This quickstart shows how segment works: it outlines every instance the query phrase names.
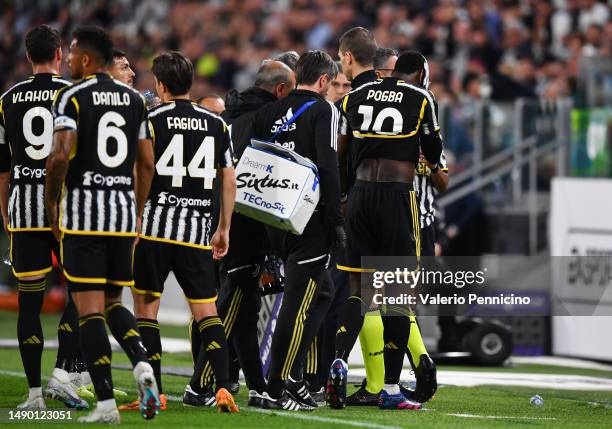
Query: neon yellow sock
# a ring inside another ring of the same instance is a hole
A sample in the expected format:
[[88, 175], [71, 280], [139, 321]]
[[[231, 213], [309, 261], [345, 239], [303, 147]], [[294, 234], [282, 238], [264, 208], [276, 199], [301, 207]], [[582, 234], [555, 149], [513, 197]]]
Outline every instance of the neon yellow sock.
[[415, 368], [419, 366], [420, 362], [420, 356], [423, 354], [428, 354], [421, 335], [420, 330], [416, 322], [416, 316], [410, 316], [410, 321], [411, 321], [409, 338], [408, 343], [408, 349], [410, 353], [411, 358], [411, 362]]
[[382, 319], [379, 311], [374, 311], [366, 314], [362, 328], [359, 335], [366, 372], [367, 383], [366, 390], [371, 393], [377, 394], [383, 388], [385, 371], [384, 362], [384, 346], [383, 331], [384, 331]]

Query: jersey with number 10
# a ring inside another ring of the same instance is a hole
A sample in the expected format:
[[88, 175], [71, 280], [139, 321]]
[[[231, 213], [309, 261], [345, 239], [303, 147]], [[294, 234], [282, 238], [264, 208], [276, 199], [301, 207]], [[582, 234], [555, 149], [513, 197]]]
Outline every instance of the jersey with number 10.
[[71, 84], [59, 76], [48, 73], [41, 73], [33, 76], [15, 85], [0, 97], [0, 172], [11, 172], [9, 196], [9, 229], [14, 232], [21, 231], [37, 231], [50, 230], [46, 217], [44, 205], [45, 164], [51, 148], [53, 136], [53, 117], [51, 111], [53, 99], [58, 91]]
[[[441, 148], [441, 142], [435, 108], [435, 100], [431, 93], [424, 88], [409, 84], [393, 76], [364, 84], [345, 95], [341, 104], [341, 112], [348, 127], [342, 126], [340, 133], [346, 135], [349, 127], [352, 131], [355, 158], [355, 169], [363, 159], [376, 159], [380, 158], [417, 163], [419, 159], [419, 146], [426, 157], [438, 159]], [[424, 140], [424, 136], [433, 138]]]
[[139, 139], [150, 139], [145, 100], [138, 92], [103, 73], [98, 73], [60, 91], [54, 101], [55, 131], [69, 129], [77, 131], [77, 140], [72, 149], [69, 166], [60, 203], [60, 227], [65, 233], [95, 235], [135, 236], [136, 232], [136, 210], [133, 173]]
[[216, 168], [233, 167], [229, 132], [228, 128], [222, 119], [188, 100], [178, 99], [158, 106], [149, 112], [149, 119], [154, 143], [156, 170], [150, 193], [143, 216], [142, 231], [142, 238], [204, 249], [208, 249], [211, 236], [211, 224], [213, 209], [213, 182], [216, 176]]

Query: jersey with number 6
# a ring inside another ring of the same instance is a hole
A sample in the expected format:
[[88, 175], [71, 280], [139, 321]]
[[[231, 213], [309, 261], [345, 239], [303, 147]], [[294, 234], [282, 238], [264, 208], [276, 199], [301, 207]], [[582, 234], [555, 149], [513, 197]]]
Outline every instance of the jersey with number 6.
[[51, 111], [52, 102], [58, 90], [71, 84], [60, 76], [41, 72], [15, 85], [0, 97], [0, 172], [11, 172], [9, 196], [9, 230], [14, 231], [34, 231], [49, 230], [44, 206], [45, 163], [50, 151], [53, 137], [53, 117]]
[[136, 209], [133, 172], [139, 139], [150, 139], [145, 100], [137, 91], [103, 73], [98, 73], [59, 91], [53, 105], [55, 131], [68, 129], [77, 131], [77, 140], [72, 149], [69, 166], [60, 203], [60, 227], [65, 233], [126, 236], [134, 236], [136, 232]]
[[191, 101], [178, 99], [161, 105], [148, 112], [154, 144], [156, 170], [148, 200], [145, 207], [142, 226], [142, 238], [199, 248], [208, 249], [211, 236], [211, 224], [213, 209], [213, 184], [217, 168], [233, 167], [229, 131], [224, 121]]
[[427, 159], [434, 164], [439, 160], [442, 144], [435, 109], [435, 101], [433, 95], [424, 88], [409, 84], [395, 77], [390, 77], [366, 83], [345, 95], [341, 104], [341, 111], [348, 127], [341, 127], [341, 134], [346, 134], [349, 127], [352, 131], [355, 158], [355, 169], [363, 159], [376, 159], [380, 158], [417, 163], [419, 158], [419, 146]]

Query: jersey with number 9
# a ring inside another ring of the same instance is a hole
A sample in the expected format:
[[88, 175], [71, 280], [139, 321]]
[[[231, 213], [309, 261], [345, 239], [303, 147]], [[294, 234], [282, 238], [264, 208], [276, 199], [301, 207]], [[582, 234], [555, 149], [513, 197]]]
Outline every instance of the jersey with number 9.
[[53, 99], [58, 91], [71, 84], [60, 76], [49, 73], [40, 73], [16, 84], [0, 97], [0, 172], [11, 172], [9, 196], [9, 226], [12, 231], [48, 230], [43, 201], [45, 177], [45, 164], [51, 148], [53, 135], [53, 117], [51, 111]]

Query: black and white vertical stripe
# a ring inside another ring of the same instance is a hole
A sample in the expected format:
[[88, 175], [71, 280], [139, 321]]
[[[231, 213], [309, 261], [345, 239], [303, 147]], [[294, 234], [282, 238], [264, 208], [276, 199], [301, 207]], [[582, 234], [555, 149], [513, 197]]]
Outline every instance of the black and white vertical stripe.
[[44, 196], [44, 184], [15, 184], [11, 190], [8, 207], [9, 215], [9, 220], [11, 229], [31, 229], [44, 228], [49, 226], [45, 215]]
[[61, 202], [62, 228], [67, 231], [81, 231], [117, 233], [134, 233], [136, 229], [136, 209], [135, 196], [133, 191], [95, 189], [84, 189], [76, 187], [70, 189], [66, 188]]
[[331, 142], [331, 146], [336, 152], [338, 149], [338, 145], [337, 140], [339, 129], [340, 113], [334, 104], [330, 102], [328, 102], [332, 111], [330, 128]]
[[143, 236], [176, 242], [192, 244], [198, 246], [208, 246], [211, 238], [211, 219], [210, 214], [201, 212], [192, 208], [168, 206], [156, 205], [148, 201], [143, 214], [142, 231]]
[[420, 227], [424, 228], [432, 224], [435, 219], [435, 208], [434, 204], [435, 196], [435, 190], [431, 179], [429, 175], [424, 175], [416, 174], [414, 181], [414, 187], [417, 194], [417, 202], [419, 207], [420, 223]]

